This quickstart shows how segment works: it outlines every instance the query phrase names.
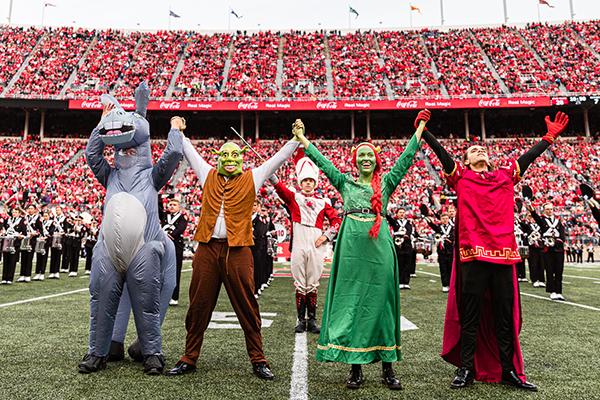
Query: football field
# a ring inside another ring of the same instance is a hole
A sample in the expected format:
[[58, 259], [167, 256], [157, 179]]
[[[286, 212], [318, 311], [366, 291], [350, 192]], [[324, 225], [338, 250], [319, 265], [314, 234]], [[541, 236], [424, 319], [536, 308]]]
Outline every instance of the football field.
[[[282, 399], [530, 399], [600, 399], [600, 265], [566, 266], [564, 277], [564, 292], [567, 302], [552, 302], [542, 288], [534, 288], [529, 284], [520, 284], [524, 323], [521, 338], [527, 377], [541, 389], [536, 393], [525, 393], [497, 384], [477, 384], [456, 392], [448, 387], [456, 369], [440, 358], [446, 295], [442, 293], [436, 264], [419, 264], [416, 277], [411, 280], [412, 290], [402, 290], [402, 315], [415, 326], [402, 334], [403, 361], [394, 366], [405, 389], [400, 392], [391, 392], [380, 383], [380, 363], [363, 367], [367, 383], [360, 389], [352, 392], [344, 387], [349, 369], [347, 365], [317, 362], [314, 357], [317, 336], [310, 334], [293, 334], [296, 319], [292, 282], [290, 277], [277, 277], [259, 300], [263, 321], [264, 348], [276, 378], [273, 382], [262, 381], [252, 375], [243, 337], [223, 288], [204, 343], [196, 373], [178, 377], [144, 376], [141, 365], [128, 360], [109, 364], [106, 370], [90, 375], [78, 375], [76, 366], [86, 351], [89, 316], [88, 278], [84, 276], [0, 287], [0, 399]], [[179, 307], [170, 307], [163, 328], [163, 342], [168, 368], [173, 366], [183, 351], [185, 336], [184, 320], [187, 308], [187, 289], [190, 277], [190, 262], [185, 262], [182, 277], [182, 293]], [[318, 308], [321, 313], [328, 279], [323, 277]], [[126, 346], [134, 340], [135, 330], [131, 321]]]

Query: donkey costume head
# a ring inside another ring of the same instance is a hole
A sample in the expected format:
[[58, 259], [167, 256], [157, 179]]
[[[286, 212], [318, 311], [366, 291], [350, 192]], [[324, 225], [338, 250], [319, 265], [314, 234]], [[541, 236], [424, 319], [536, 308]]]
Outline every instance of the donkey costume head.
[[116, 98], [108, 94], [104, 94], [99, 98], [102, 104], [112, 104], [116, 107], [101, 119], [100, 124], [100, 136], [104, 143], [115, 147], [115, 164], [118, 169], [127, 169], [135, 166], [146, 168], [152, 165], [150, 145], [150, 131], [149, 124], [145, 117], [149, 101], [150, 89], [144, 80], [135, 90], [136, 111], [132, 112], [125, 111]]

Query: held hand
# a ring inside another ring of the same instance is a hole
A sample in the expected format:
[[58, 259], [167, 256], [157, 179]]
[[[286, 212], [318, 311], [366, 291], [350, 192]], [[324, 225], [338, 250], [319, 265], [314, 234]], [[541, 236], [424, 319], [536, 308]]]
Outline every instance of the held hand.
[[414, 122], [414, 125], [415, 129], [419, 127], [419, 123], [422, 121], [426, 124], [429, 120], [431, 116], [431, 112], [427, 109], [424, 109], [419, 112]]
[[101, 116], [102, 118], [112, 111], [115, 107], [116, 106], [112, 103], [106, 103], [103, 108], [102, 116]]
[[568, 116], [564, 113], [559, 111], [556, 115], [553, 122], [548, 115], [544, 118], [547, 126], [547, 133], [542, 138], [551, 144], [552, 144], [559, 135], [563, 133], [566, 128], [568, 124], [569, 120]]
[[318, 248], [321, 246], [328, 240], [326, 236], [322, 235], [315, 241], [315, 247]]
[[186, 129], [186, 122], [184, 118], [179, 116], [173, 116], [170, 121], [171, 125], [171, 129], [176, 129], [182, 132]]
[[299, 138], [304, 137], [305, 129], [303, 122], [299, 119], [296, 119], [292, 126], [292, 135], [293, 133], [295, 139], [299, 141], [300, 141]]

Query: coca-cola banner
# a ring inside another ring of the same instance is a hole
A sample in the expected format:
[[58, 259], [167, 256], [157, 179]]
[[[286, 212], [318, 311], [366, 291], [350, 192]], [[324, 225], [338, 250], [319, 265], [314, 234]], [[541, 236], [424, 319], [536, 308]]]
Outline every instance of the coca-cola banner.
[[[322, 101], [191, 101], [169, 100], [154, 100], [149, 102], [148, 110], [183, 111], [305, 111], [320, 110], [324, 111], [333, 110], [414, 110], [426, 108], [433, 109], [475, 109], [480, 108], [489, 109], [498, 108], [547, 107], [552, 105], [551, 98], [547, 96], [540, 96], [536, 97], [480, 98], [432, 99], [371, 100], [359, 101], [350, 100]], [[88, 110], [102, 110], [101, 102], [94, 100], [69, 100], [69, 109]], [[126, 110], [132, 110], [136, 107], [134, 101], [126, 100], [120, 103]]]

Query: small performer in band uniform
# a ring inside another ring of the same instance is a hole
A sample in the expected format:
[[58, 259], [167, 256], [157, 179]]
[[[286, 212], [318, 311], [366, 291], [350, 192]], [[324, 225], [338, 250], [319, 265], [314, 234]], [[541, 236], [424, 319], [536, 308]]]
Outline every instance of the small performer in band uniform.
[[99, 232], [98, 223], [94, 218], [88, 225], [84, 227], [83, 236], [85, 243], [84, 247], [85, 251], [86, 264], [85, 265], [85, 274], [88, 275], [91, 273], [91, 269], [93, 253], [93, 249], [97, 242]]
[[178, 305], [180, 289], [180, 280], [182, 267], [184, 246], [183, 235], [187, 227], [188, 222], [185, 216], [181, 211], [180, 201], [176, 199], [170, 199], [167, 204], [167, 212], [162, 217], [162, 228], [175, 245], [176, 263], [176, 285], [169, 303], [172, 307]]
[[36, 268], [35, 272], [36, 274], [33, 278], [33, 280], [40, 281], [44, 280], [48, 257], [49, 254], [53, 230], [53, 222], [48, 211], [47, 210], [42, 213], [41, 232], [35, 249], [36, 253]]
[[257, 214], [252, 221], [254, 245], [251, 248], [254, 261], [254, 270], [255, 294], [259, 296], [266, 287], [273, 270], [273, 256], [268, 249], [269, 245], [269, 239], [276, 237], [276, 232], [275, 227], [269, 215], [268, 209], [265, 205], [261, 205]]
[[42, 227], [41, 218], [35, 205], [31, 204], [27, 208], [27, 214], [24, 218], [27, 228], [27, 232], [26, 236], [21, 243], [21, 263], [20, 276], [16, 282], [31, 282], [31, 276], [34, 252], [37, 239], [39, 237]]
[[27, 233], [27, 226], [24, 217], [21, 216], [21, 210], [15, 207], [12, 211], [12, 215], [6, 222], [4, 228], [4, 236], [2, 248], [3, 256], [3, 265], [2, 284], [11, 284], [13, 283], [17, 260], [19, 256], [19, 251], [22, 239]]
[[412, 244], [412, 237], [415, 230], [413, 225], [405, 216], [406, 212], [404, 208], [399, 208], [396, 213], [396, 218], [387, 218], [393, 231], [394, 242], [398, 264], [399, 278], [399, 289], [410, 289], [411, 268], [412, 264], [412, 258], [414, 251]]
[[61, 206], [56, 206], [53, 211], [54, 217], [52, 218], [53, 224], [51, 243], [50, 271], [48, 279], [59, 279], [59, 271], [61, 268], [61, 260], [63, 256], [63, 250], [64, 236], [67, 222], [66, 217]]
[[440, 223], [438, 224], [433, 221], [430, 217], [425, 217], [428, 224], [433, 230], [438, 238], [436, 244], [442, 289], [445, 293], [449, 292], [450, 281], [454, 252], [454, 239], [455, 235], [454, 228], [454, 223], [451, 223], [450, 215], [446, 212], [443, 212], [440, 217]]
[[564, 227], [559, 218], [555, 216], [552, 202], [548, 202], [543, 205], [543, 217], [540, 217], [535, 211], [531, 205], [528, 206], [529, 211], [539, 227], [542, 233], [543, 249], [543, 257], [547, 281], [546, 292], [549, 293], [552, 300], [566, 300], [562, 294], [562, 279], [564, 268], [564, 252], [565, 232]]
[[73, 224], [69, 233], [71, 249], [69, 253], [69, 277], [76, 277], [78, 274], [78, 269], [81, 250], [82, 241], [84, 233], [84, 228], [81, 217], [78, 215], [74, 215], [73, 220]]
[[531, 216], [528, 214], [522, 226], [526, 236], [528, 248], [528, 258], [530, 274], [530, 279], [532, 283], [533, 287], [546, 287], [545, 278], [543, 254], [543, 246], [541, 238], [541, 229]]

